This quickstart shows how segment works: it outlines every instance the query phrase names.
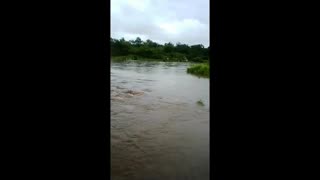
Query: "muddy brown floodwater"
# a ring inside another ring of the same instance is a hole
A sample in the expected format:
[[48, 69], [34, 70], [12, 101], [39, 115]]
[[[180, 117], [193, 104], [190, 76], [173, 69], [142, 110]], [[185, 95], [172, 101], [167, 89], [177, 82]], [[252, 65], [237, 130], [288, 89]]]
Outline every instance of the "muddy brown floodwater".
[[[128, 61], [124, 62], [111, 62], [111, 180], [118, 180], [205, 180], [209, 179], [209, 80], [196, 77], [186, 73], [186, 68], [190, 65], [187, 63], [171, 63], [157, 62]], [[199, 99], [203, 102], [204, 106], [198, 104]]]

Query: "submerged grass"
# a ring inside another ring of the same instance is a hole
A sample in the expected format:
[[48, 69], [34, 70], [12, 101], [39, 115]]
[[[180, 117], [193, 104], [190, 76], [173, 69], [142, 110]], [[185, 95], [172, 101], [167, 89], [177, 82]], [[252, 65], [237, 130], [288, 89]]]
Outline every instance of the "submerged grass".
[[208, 63], [203, 63], [201, 64], [195, 64], [188, 68], [187, 69], [187, 73], [193, 74], [197, 76], [209, 78], [210, 74], [209, 75], [210, 70], [209, 65]]
[[197, 104], [201, 106], [204, 106], [204, 104], [202, 100], [198, 100], [200, 101], [197, 101]]

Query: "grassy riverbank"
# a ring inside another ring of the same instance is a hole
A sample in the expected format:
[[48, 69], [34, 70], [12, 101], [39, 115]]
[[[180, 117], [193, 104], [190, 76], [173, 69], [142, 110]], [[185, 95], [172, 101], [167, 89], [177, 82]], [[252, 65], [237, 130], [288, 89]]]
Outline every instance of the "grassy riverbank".
[[[124, 56], [113, 56], [112, 55], [111, 60], [115, 61], [119, 61], [134, 60], [151, 61], [168, 62], [188, 62], [188, 60], [179, 58], [163, 58], [161, 59], [149, 58], [133, 55], [128, 55]], [[198, 62], [200, 62], [205, 63], [209, 61], [207, 60], [198, 60]]]
[[204, 63], [200, 64], [195, 64], [190, 67], [187, 69], [187, 73], [193, 74], [200, 77], [204, 77], [209, 78], [210, 74], [210, 68], [208, 63]]
[[170, 58], [165, 59], [161, 59], [149, 58], [133, 55], [128, 55], [126, 56], [113, 56], [112, 55], [111, 60], [116, 61], [134, 60], [151, 61], [169, 62], [186, 62], [186, 60], [174, 58], [168, 59]]

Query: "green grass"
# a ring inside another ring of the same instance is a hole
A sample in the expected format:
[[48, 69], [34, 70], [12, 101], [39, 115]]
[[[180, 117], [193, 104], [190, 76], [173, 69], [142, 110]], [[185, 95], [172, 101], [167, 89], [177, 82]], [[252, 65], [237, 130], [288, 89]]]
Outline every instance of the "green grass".
[[208, 63], [204, 63], [200, 64], [195, 64], [188, 68], [187, 69], [187, 73], [189, 73], [200, 77], [204, 77], [209, 78], [210, 74], [210, 68]]

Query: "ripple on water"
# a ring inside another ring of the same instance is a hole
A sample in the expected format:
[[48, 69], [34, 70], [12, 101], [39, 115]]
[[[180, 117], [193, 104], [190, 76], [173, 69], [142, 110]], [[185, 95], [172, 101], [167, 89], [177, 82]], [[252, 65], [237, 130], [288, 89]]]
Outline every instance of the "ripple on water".
[[148, 92], [152, 92], [152, 90], [147, 88], [148, 89], [143, 89], [143, 91]]
[[117, 86], [115, 86], [117, 90], [118, 89], [127, 89], [125, 87]]

